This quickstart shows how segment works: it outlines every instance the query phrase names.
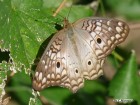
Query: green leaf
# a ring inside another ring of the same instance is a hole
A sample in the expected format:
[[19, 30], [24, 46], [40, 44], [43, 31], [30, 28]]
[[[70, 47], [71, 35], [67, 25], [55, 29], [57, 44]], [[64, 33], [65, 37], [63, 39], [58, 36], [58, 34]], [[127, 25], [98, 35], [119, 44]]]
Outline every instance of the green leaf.
[[24, 65], [25, 69], [31, 68], [30, 67], [36, 57], [37, 53], [41, 43], [55, 31], [55, 28], [53, 24], [48, 24], [45, 22], [39, 21], [37, 20], [41, 20], [45, 21], [47, 16], [47, 21], [48, 23], [50, 18], [52, 20], [50, 22], [54, 20], [49, 17], [51, 17], [50, 15], [46, 14], [41, 10], [42, 4], [42, 0], [34, 0], [36, 1], [28, 0], [10, 0], [12, 1], [6, 0], [2, 0], [4, 1], [0, 1], [0, 33], [0, 43], [1, 41], [0, 48], [3, 50], [8, 49], [10, 52], [10, 58], [12, 59], [13, 65], [12, 69], [13, 68], [16, 70], [21, 70], [23, 67]]
[[52, 8], [56, 9], [62, 2], [64, 0], [58, 0], [55, 2], [52, 0], [45, 0], [43, 4], [43, 7], [46, 8]]
[[84, 86], [81, 90], [85, 92], [90, 94], [95, 92], [100, 91], [101, 93], [105, 93], [106, 91], [105, 85], [104, 87], [103, 84], [102, 85], [99, 81], [95, 80], [86, 80]]
[[4, 90], [6, 83], [5, 82], [7, 79], [7, 71], [9, 70], [9, 66], [10, 66], [7, 62], [4, 62], [0, 63], [0, 102], [2, 102], [2, 99], [5, 94], [5, 88]]
[[15, 74], [14, 75], [11, 79], [8, 87], [6, 87], [6, 91], [9, 93], [11, 93], [11, 96], [16, 98], [21, 103], [25, 105], [27, 105], [27, 102], [28, 104], [30, 98], [32, 95], [31, 79], [30, 79], [28, 74], [25, 74], [25, 71], [21, 71], [23, 72], [19, 72]]
[[106, 0], [107, 5], [111, 7], [111, 11], [112, 10], [119, 14], [123, 16], [125, 16], [130, 19], [139, 20], [140, 18], [140, 13], [139, 15], [140, 11], [140, 4], [139, 0], [129, 0], [125, 1], [127, 0], [122, 0], [121, 2], [118, 0]]
[[80, 105], [78, 104], [83, 105], [88, 105], [90, 103], [94, 103], [92, 102], [99, 104], [105, 104], [104, 100], [104, 96], [106, 92], [106, 91], [105, 87], [96, 81], [85, 81], [84, 87], [82, 88], [74, 94], [69, 90], [65, 88], [60, 87], [56, 86], [58, 87], [51, 87], [44, 89], [46, 90], [41, 91], [41, 96], [44, 96], [48, 102], [52, 103], [54, 105], [61, 105], [65, 104], [72, 105], [70, 104]]
[[138, 101], [139, 98], [137, 97], [140, 97], [140, 94], [136, 94], [139, 93], [140, 89], [138, 89], [138, 83], [139, 85], [138, 80], [137, 69], [136, 56], [134, 51], [132, 51], [130, 58], [129, 57], [128, 62], [127, 60], [125, 64], [123, 64], [123, 65], [117, 73], [111, 82], [109, 90], [110, 94], [111, 97], [112, 95], [114, 99], [132, 99], [136, 101]]
[[65, 98], [70, 97], [68, 96], [72, 94], [68, 89], [60, 87], [50, 87], [46, 89], [42, 91], [41, 90], [41, 94], [42, 96], [43, 94], [44, 98], [45, 96], [48, 101], [49, 102], [55, 105], [62, 105], [62, 104], [65, 99]]
[[71, 7], [62, 9], [62, 12], [61, 10], [59, 14], [64, 17], [69, 18], [67, 19], [71, 22], [73, 22], [79, 19], [86, 17], [93, 16], [93, 14], [94, 14], [92, 9], [88, 6], [84, 6], [80, 5], [76, 6], [74, 5]]
[[30, 98], [29, 105], [42, 105], [41, 101], [37, 98]]

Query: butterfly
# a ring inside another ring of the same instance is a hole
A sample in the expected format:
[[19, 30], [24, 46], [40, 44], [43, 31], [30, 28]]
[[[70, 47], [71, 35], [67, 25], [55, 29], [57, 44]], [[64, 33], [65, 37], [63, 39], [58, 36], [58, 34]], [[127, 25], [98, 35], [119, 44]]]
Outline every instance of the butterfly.
[[103, 71], [102, 67], [104, 63], [105, 59], [112, 51], [116, 46], [125, 40], [128, 35], [129, 31], [129, 26], [124, 22], [116, 19], [98, 18], [91, 17], [87, 17], [79, 20], [73, 23], [69, 23], [67, 20], [65, 27], [54, 35], [44, 52], [36, 68], [35, 74], [33, 78], [33, 88], [38, 91], [50, 86], [59, 86], [68, 88], [74, 93], [79, 89], [83, 87], [84, 85], [84, 79], [93, 80], [97, 78], [102, 75], [103, 75]]

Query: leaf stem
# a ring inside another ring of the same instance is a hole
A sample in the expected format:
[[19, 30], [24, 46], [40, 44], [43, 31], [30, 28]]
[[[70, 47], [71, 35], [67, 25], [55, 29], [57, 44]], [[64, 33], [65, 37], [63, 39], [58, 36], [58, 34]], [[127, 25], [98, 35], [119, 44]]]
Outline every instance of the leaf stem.
[[63, 0], [63, 1], [59, 6], [53, 15], [55, 17], [63, 6], [65, 4], [66, 0]]
[[114, 57], [116, 58], [120, 61], [123, 61], [124, 60], [122, 56], [120, 56], [117, 52], [113, 51], [112, 54], [112, 55], [116, 56]]

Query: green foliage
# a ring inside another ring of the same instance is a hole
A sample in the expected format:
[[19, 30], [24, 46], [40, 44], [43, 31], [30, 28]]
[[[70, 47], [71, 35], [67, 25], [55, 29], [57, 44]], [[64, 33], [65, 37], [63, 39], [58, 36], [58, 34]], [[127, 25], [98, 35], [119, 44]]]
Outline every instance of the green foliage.
[[140, 105], [139, 96], [140, 98], [140, 94], [136, 94], [140, 92], [140, 90], [139, 86], [140, 86], [139, 82], [140, 76], [139, 78], [137, 74], [136, 76], [137, 72], [137, 69], [138, 71], [136, 60], [136, 56], [134, 51], [132, 51], [130, 58], [125, 62], [116, 74], [112, 81], [111, 82], [109, 89], [110, 93], [110, 96], [113, 96], [115, 100], [116, 99], [131, 99], [139, 102]]
[[[138, 91], [140, 94], [140, 87], [138, 83], [140, 79], [136, 73], [137, 71], [137, 66], [135, 54], [133, 51], [127, 62], [125, 57], [123, 61], [119, 62], [117, 58], [113, 56], [110, 60], [113, 64], [116, 70], [118, 70], [115, 77], [111, 82], [106, 79], [102, 77], [97, 80], [93, 81], [86, 81], [85, 86], [81, 89], [75, 94], [73, 94], [67, 89], [59, 87], [51, 87], [44, 90], [40, 93], [40, 97], [35, 94], [32, 89], [32, 83], [30, 74], [34, 69], [34, 60], [39, 58], [43, 52], [46, 46], [51, 35], [57, 31], [56, 24], [62, 25], [64, 17], [68, 17], [71, 23], [78, 19], [85, 17], [93, 16], [96, 11], [94, 11], [87, 5], [73, 5], [69, 14], [70, 7], [64, 7], [55, 18], [52, 15], [53, 13], [62, 1], [63, 0], [58, 0], [54, 2], [54, 0], [11, 0], [1, 0], [0, 3], [0, 48], [2, 52], [6, 54], [6, 50], [10, 52], [10, 54], [6, 56], [10, 59], [6, 63], [3, 56], [0, 51], [0, 89], [1, 99], [5, 91], [18, 103], [21, 105], [41, 105], [43, 101], [42, 102], [41, 96], [45, 97], [48, 103], [55, 105], [61, 105], [65, 104], [70, 105], [74, 104], [75, 105], [94, 105], [92, 104], [101, 105], [106, 105], [106, 97], [121, 98], [133, 98], [136, 102], [140, 104]], [[15, 75], [11, 77], [10, 74], [14, 72]], [[5, 81], [8, 77], [8, 81], [7, 84]], [[108, 94], [108, 89], [109, 91], [110, 94]], [[116, 1], [118, 5], [120, 4]], [[4, 89], [6, 83], [6, 88]], [[67, 2], [70, 3], [70, 0]]]
[[4, 91], [5, 84], [6, 86], [5, 80], [7, 80], [7, 74], [6, 76], [8, 68], [8, 64], [5, 62], [4, 62], [0, 64], [0, 102], [2, 102], [2, 99], [5, 94], [5, 89]]
[[128, 1], [122, 0], [106, 0], [107, 5], [110, 9], [111, 10], [118, 14], [119, 15], [123, 15], [130, 19], [137, 20], [139, 20], [140, 18], [140, 1], [138, 0], [126, 0]]
[[30, 98], [29, 105], [42, 105], [39, 99], [35, 98]]
[[[8, 49], [10, 52], [10, 59], [12, 59], [13, 67], [17, 72], [17, 70], [21, 70], [23, 66], [25, 70], [30, 68], [31, 64], [33, 64], [33, 62], [37, 54], [37, 52], [41, 43], [42, 43], [45, 38], [49, 37], [55, 30], [54, 26], [50, 24], [46, 24], [45, 22], [40, 22], [36, 20], [41, 19], [45, 19], [46, 17], [47, 16], [43, 16], [43, 12], [41, 10], [42, 5], [42, 1], [40, 0], [36, 0], [36, 2], [32, 2], [32, 0], [27, 0], [21, 1], [11, 0], [11, 2], [8, 1], [10, 0], [2, 0], [4, 1], [0, 1], [0, 17], [1, 15], [0, 22], [0, 31], [1, 45], [1, 49]], [[50, 19], [50, 17], [48, 16], [49, 18], [47, 19]], [[28, 49], [33, 49], [31, 50]]]

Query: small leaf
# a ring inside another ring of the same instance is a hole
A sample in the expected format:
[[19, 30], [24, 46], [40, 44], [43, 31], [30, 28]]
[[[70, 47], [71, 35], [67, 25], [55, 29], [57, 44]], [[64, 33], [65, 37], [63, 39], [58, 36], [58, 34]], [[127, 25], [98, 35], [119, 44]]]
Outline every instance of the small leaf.
[[37, 98], [30, 98], [29, 105], [42, 105], [41, 101]]
[[136, 60], [136, 56], [134, 51], [132, 51], [131, 55], [127, 62], [124, 64], [123, 65], [117, 73], [111, 82], [109, 90], [110, 92], [110, 96], [113, 96], [114, 99], [128, 99], [137, 100], [138, 102], [138, 97], [140, 97], [140, 94], [136, 94], [139, 93], [138, 86], [139, 83], [138, 82], [137, 66]]

